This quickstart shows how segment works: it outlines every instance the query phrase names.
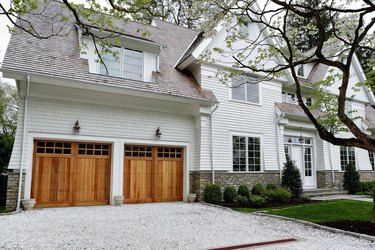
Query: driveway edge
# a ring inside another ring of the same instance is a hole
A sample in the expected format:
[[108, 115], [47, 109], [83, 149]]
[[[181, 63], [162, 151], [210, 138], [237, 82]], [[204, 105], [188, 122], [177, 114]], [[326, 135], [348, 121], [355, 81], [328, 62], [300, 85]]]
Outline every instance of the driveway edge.
[[[343, 230], [329, 227], [310, 222], [304, 221], [298, 219], [285, 217], [276, 215], [272, 215], [259, 212], [253, 212], [250, 214], [252, 214], [265, 217], [275, 218], [293, 222], [307, 226], [335, 233], [339, 233], [357, 238], [361, 239], [365, 239], [369, 241], [375, 242], [375, 236], [373, 236], [352, 232]], [[200, 203], [204, 205], [222, 209], [233, 212], [239, 212], [229, 208], [214, 204], [212, 204], [201, 201]]]
[[339, 229], [334, 228], [321, 225], [314, 223], [293, 218], [283, 217], [284, 216], [273, 215], [257, 212], [255, 212], [251, 213], [260, 216], [274, 218], [295, 222], [300, 224], [327, 231], [335, 233], [340, 233], [346, 235], [347, 235], [361, 239], [365, 239], [370, 241], [375, 242], [375, 236], [373, 236], [357, 233]]

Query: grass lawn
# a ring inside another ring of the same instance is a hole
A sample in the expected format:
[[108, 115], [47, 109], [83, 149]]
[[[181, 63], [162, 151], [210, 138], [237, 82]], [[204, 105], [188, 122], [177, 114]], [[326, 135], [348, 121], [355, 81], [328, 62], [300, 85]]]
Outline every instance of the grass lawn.
[[282, 209], [272, 208], [274, 209], [267, 209], [267, 214], [277, 215], [294, 218], [306, 221], [317, 223], [335, 221], [370, 221], [372, 217], [373, 202], [367, 202], [348, 200], [336, 200], [334, 201], [325, 201], [317, 203], [303, 205], [284, 208]]

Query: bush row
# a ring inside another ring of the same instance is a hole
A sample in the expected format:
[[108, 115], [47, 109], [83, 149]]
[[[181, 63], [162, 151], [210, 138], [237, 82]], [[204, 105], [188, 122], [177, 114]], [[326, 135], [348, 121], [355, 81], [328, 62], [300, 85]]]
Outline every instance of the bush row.
[[247, 185], [240, 185], [237, 190], [233, 187], [225, 187], [224, 192], [222, 198], [222, 191], [220, 186], [216, 184], [207, 184], [204, 190], [204, 201], [208, 203], [217, 204], [221, 202], [223, 197], [226, 203], [235, 203], [240, 206], [249, 203], [254, 207], [261, 207], [268, 201], [276, 203], [285, 203], [289, 201], [292, 197], [292, 193], [288, 189], [279, 187], [274, 184], [268, 184], [265, 188], [263, 185], [259, 184], [254, 185], [250, 191]]

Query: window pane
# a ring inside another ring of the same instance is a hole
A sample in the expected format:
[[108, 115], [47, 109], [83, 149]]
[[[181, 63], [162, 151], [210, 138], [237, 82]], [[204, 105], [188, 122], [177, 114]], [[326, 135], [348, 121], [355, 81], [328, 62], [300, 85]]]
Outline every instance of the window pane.
[[248, 102], [259, 103], [259, 83], [248, 83], [247, 86], [247, 100]]
[[375, 160], [374, 153], [375, 152], [368, 151], [369, 157], [370, 162], [372, 167], [372, 170], [375, 170], [375, 163], [374, 158]]
[[[111, 49], [112, 53], [107, 53], [102, 55], [102, 57], [104, 64], [101, 64], [100, 67], [100, 74], [113, 76], [120, 77], [120, 65], [121, 49], [117, 47], [114, 47]], [[104, 65], [105, 63], [105, 67]], [[107, 66], [107, 70], [106, 68]], [[107, 71], [108, 69], [108, 73]]]
[[241, 82], [234, 78], [232, 80], [232, 99], [237, 100], [245, 101], [245, 85], [241, 85]]
[[310, 148], [305, 148], [304, 157], [305, 176], [312, 176], [312, 149]]
[[248, 140], [248, 170], [251, 171], [260, 171], [260, 162], [261, 164], [260, 157], [260, 139], [258, 138], [253, 138], [249, 137]]
[[233, 136], [233, 171], [246, 171], [246, 137]]
[[142, 58], [143, 60], [142, 52], [129, 49], [124, 49], [123, 66], [123, 77], [126, 78], [136, 80], [142, 80], [143, 69], [142, 66], [143, 65]]

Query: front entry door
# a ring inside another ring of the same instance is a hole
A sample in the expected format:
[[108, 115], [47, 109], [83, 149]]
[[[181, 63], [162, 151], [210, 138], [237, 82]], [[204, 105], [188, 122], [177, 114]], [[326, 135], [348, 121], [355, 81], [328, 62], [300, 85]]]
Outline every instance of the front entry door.
[[312, 147], [305, 147], [297, 145], [293, 145], [292, 148], [292, 159], [294, 160], [297, 167], [299, 169], [301, 173], [301, 177], [303, 184], [303, 188], [309, 188], [314, 187], [314, 180], [312, 170]]
[[302, 182], [303, 184], [303, 189], [316, 188], [315, 177], [314, 179], [313, 162], [313, 149], [312, 145], [310, 141], [307, 141], [311, 144], [305, 145], [308, 143], [300, 143], [300, 145], [297, 144], [298, 140], [292, 140], [289, 136], [285, 142], [285, 152], [295, 163], [296, 167], [300, 170]]

